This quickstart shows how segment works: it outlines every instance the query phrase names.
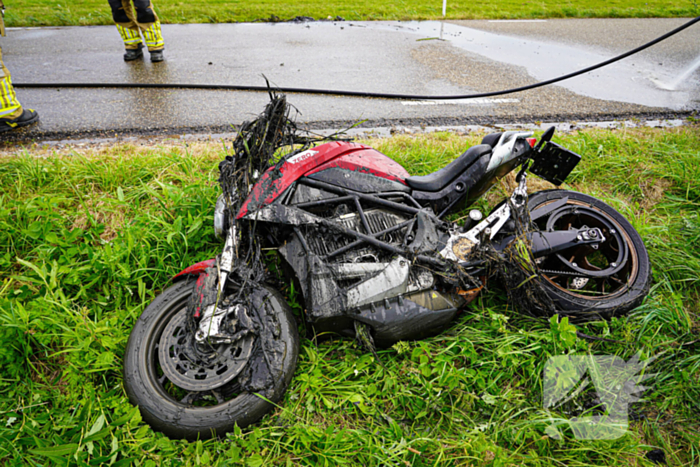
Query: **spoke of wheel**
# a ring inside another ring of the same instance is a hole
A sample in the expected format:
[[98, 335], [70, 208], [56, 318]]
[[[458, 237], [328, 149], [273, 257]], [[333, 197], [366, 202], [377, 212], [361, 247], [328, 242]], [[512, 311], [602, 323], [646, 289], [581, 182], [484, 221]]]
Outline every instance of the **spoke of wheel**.
[[601, 268], [594, 265], [589, 262], [587, 257], [585, 255], [582, 260], [582, 266], [584, 269], [588, 269], [594, 271], [599, 271], [603, 270]]
[[608, 276], [608, 279], [612, 280], [620, 284], [620, 285], [624, 285], [626, 283], [621, 280], [613, 276]]
[[167, 377], [165, 374], [159, 378], [158, 381], [161, 386], [164, 386], [166, 381], [168, 381]]
[[[554, 277], [559, 279], [561, 280], [557, 282], [565, 289], [569, 289], [569, 277], [566, 275], [563, 276], [557, 275], [558, 276], [550, 277], [553, 281]], [[562, 267], [565, 269], [570, 269], [568, 265], [563, 262], [557, 255], [552, 256], [557, 260], [557, 263], [561, 265], [559, 268], [553, 266], [552, 269], [561, 269]], [[568, 262], [572, 262], [575, 256], [571, 256]], [[562, 281], [563, 279], [563, 285]]]
[[192, 392], [188, 392], [180, 401], [181, 403], [191, 405], [194, 401], [195, 400], [198, 393]]
[[225, 400], [223, 396], [220, 392], [216, 390], [211, 390], [212, 393], [216, 399], [218, 404], [221, 404], [225, 402]]

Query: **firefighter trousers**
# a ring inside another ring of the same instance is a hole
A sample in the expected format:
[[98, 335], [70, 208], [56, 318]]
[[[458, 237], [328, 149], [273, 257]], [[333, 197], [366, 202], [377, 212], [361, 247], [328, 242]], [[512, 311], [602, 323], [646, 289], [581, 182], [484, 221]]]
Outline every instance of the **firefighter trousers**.
[[11, 80], [10, 72], [5, 66], [2, 60], [2, 51], [0, 47], [0, 118], [7, 119], [13, 119], [22, 115], [23, 110], [20, 104], [17, 100]]
[[[142, 42], [140, 32], [142, 32], [148, 50], [152, 52], [164, 49], [164, 43], [161, 31], [161, 24], [154, 10], [152, 3], [148, 0], [108, 0], [112, 10], [113, 18], [127, 50], [132, 49], [137, 49]], [[136, 11], [132, 7], [132, 1]]]

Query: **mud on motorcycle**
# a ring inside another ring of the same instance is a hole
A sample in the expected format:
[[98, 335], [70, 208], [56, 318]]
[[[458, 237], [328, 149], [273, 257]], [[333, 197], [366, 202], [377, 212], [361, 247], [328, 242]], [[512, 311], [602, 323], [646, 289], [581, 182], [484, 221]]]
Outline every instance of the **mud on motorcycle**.
[[[284, 296], [267, 283], [261, 248], [275, 248], [284, 260], [288, 279], [302, 294], [306, 320], [316, 332], [332, 332], [349, 337], [363, 332], [377, 346], [386, 347], [400, 340], [418, 340], [442, 332], [481, 290], [490, 275], [505, 281], [510, 302], [531, 313], [543, 315], [562, 314], [577, 320], [598, 319], [623, 314], [639, 305], [648, 292], [651, 278], [648, 254], [639, 235], [624, 217], [602, 201], [581, 193], [559, 189], [527, 194], [527, 171], [560, 186], [580, 160], [580, 156], [550, 141], [555, 128], [548, 129], [537, 143], [531, 133], [510, 131], [489, 134], [444, 168], [425, 176], [411, 176], [402, 166], [370, 147], [345, 141], [333, 141], [311, 147], [310, 141], [296, 137], [284, 96], [274, 96], [262, 117], [242, 128], [234, 146], [234, 154], [220, 164], [222, 195], [215, 206], [214, 229], [226, 241], [220, 256], [189, 267], [173, 278], [175, 283], [154, 300], [138, 319], [127, 344], [124, 366], [125, 387], [131, 403], [139, 406], [144, 420], [170, 437], [193, 439], [211, 437], [256, 422], [281, 399], [292, 378], [299, 350], [298, 327]], [[485, 218], [473, 208], [462, 225], [450, 222], [447, 216], [467, 209], [498, 180], [516, 169], [518, 187]], [[279, 147], [296, 143], [303, 145], [275, 162]]]

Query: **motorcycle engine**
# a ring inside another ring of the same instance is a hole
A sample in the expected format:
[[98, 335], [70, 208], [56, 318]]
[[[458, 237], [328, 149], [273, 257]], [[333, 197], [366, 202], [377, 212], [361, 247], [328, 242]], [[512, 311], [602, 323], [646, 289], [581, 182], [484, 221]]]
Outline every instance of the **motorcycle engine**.
[[[340, 287], [346, 288], [365, 280], [390, 264], [392, 255], [379, 249], [365, 244], [351, 249], [329, 260], [329, 264], [336, 265], [332, 268], [336, 273], [336, 280]], [[370, 228], [370, 232], [374, 234], [406, 222], [409, 218], [381, 209], [365, 210], [365, 217]], [[309, 248], [317, 255], [325, 255], [351, 244], [351, 240], [344, 236], [337, 237], [330, 235], [315, 235], [307, 237]], [[434, 285], [434, 278], [432, 273], [425, 269], [412, 268], [408, 275], [407, 292], [428, 289]], [[363, 232], [362, 220], [358, 212], [353, 212], [339, 215], [330, 219], [348, 229]], [[377, 237], [383, 241], [398, 246], [406, 242], [406, 228]]]
[[[457, 294], [439, 292], [436, 274], [424, 266], [412, 263], [408, 258], [357, 240], [342, 231], [353, 231], [366, 235], [376, 234], [417, 218], [411, 215], [378, 208], [364, 209], [361, 214], [351, 202], [323, 210], [319, 209], [311, 212], [327, 221], [322, 223], [300, 225], [279, 251], [292, 268], [303, 293], [307, 317], [318, 331], [329, 330], [350, 335], [354, 333], [353, 320], [364, 322], [374, 328], [377, 345], [388, 345], [398, 340], [417, 337], [449, 322], [464, 302]], [[414, 246], [414, 222], [375, 238], [399, 248]], [[325, 197], [316, 193], [316, 199]]]

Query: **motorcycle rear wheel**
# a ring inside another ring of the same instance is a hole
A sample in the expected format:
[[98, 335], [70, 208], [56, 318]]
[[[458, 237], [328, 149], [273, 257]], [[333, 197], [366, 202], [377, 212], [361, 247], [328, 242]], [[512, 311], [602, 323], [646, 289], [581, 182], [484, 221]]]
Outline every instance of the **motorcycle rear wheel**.
[[[260, 297], [255, 304], [250, 303], [260, 328], [270, 328], [270, 333], [257, 328], [255, 335], [254, 351], [240, 375], [254, 374], [257, 379], [263, 378], [271, 383], [266, 386], [246, 390], [239, 380], [240, 376], [224, 386], [207, 391], [191, 391], [177, 387], [166, 375], [161, 366], [158, 345], [165, 329], [175, 319], [182, 320], [182, 313], [186, 313], [187, 304], [194, 289], [194, 281], [181, 281], [168, 288], [147, 307], [137, 321], [127, 343], [124, 360], [124, 384], [130, 402], [139, 407], [143, 419], [155, 430], [160, 431], [172, 438], [205, 439], [231, 431], [237, 425], [242, 428], [257, 421], [274, 407], [273, 403], [281, 399], [292, 378], [296, 365], [299, 348], [299, 339], [295, 321], [290, 308], [280, 293], [266, 286], [259, 286], [254, 289]], [[273, 348], [278, 358], [269, 359], [263, 354]]]
[[[562, 251], [559, 255], [551, 255], [537, 260], [544, 279], [542, 285], [554, 303], [557, 310], [578, 320], [607, 319], [624, 314], [640, 305], [649, 292], [651, 281], [651, 271], [648, 253], [639, 234], [623, 216], [604, 202], [585, 194], [564, 190], [546, 190], [529, 195], [528, 206], [530, 212], [568, 196], [568, 202], [555, 212], [535, 222], [542, 231], [549, 226], [557, 230], [587, 226], [600, 228], [607, 240], [596, 249], [580, 247]], [[619, 272], [603, 278], [575, 276], [575, 267], [593, 274], [607, 270], [611, 271], [620, 266]], [[624, 263], [616, 264], [617, 258], [621, 258], [625, 248], [627, 252]]]

